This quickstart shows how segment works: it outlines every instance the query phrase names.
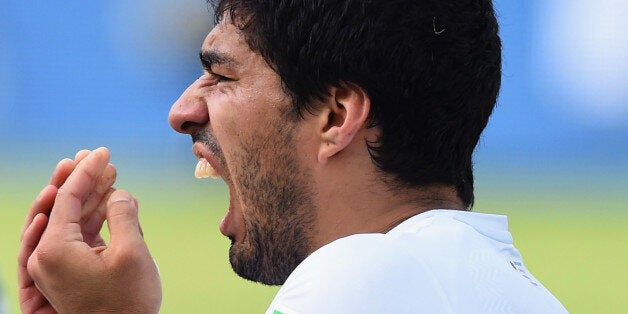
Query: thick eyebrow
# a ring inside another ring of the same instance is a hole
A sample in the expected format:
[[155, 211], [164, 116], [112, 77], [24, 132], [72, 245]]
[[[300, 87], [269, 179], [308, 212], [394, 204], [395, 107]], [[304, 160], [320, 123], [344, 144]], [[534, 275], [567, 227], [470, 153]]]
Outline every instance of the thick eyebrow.
[[208, 51], [200, 51], [199, 56], [200, 60], [203, 67], [206, 71], [211, 72], [212, 65], [218, 65], [237, 66], [238, 64], [233, 58], [224, 53], [217, 51], [212, 50]]

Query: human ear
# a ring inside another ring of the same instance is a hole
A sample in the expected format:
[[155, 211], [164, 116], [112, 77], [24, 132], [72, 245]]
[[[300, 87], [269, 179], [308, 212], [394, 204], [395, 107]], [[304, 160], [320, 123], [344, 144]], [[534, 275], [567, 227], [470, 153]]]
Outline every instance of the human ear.
[[341, 83], [340, 87], [331, 87], [330, 90], [331, 97], [329, 97], [320, 113], [321, 123], [322, 127], [320, 131], [321, 137], [321, 145], [318, 152], [318, 159], [319, 163], [325, 163], [332, 157], [336, 155], [348, 146], [362, 129], [366, 127], [367, 122], [370, 110], [370, 99], [367, 93], [358, 85], [351, 83]]

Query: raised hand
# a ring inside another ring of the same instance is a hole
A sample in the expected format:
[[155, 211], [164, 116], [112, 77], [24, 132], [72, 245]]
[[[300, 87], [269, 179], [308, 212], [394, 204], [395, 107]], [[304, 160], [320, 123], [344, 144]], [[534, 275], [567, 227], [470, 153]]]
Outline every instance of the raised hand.
[[[161, 288], [157, 269], [142, 237], [137, 214], [137, 202], [127, 191], [115, 191], [111, 186], [115, 180], [115, 168], [109, 164], [109, 152], [105, 149], [98, 149], [92, 152], [80, 153], [76, 161], [62, 161], [54, 172], [51, 184], [42, 191], [27, 216], [18, 260], [19, 266], [20, 300], [22, 311], [26, 313], [40, 312], [44, 313], [63, 312], [158, 312], [161, 300]], [[104, 220], [108, 221], [111, 241], [107, 246], [99, 235]]]
[[91, 152], [87, 150], [82, 150], [77, 153], [75, 159], [63, 159], [57, 165], [51, 177], [49, 185], [43, 189], [33, 203], [28, 213], [23, 226], [21, 234], [21, 245], [18, 256], [18, 266], [19, 298], [22, 312], [27, 313], [53, 313], [57, 312], [51, 306], [48, 301], [38, 289], [27, 271], [27, 264], [28, 260], [38, 243], [47, 224], [49, 214], [53, 207], [55, 198], [58, 190], [75, 168], [77, 164]]

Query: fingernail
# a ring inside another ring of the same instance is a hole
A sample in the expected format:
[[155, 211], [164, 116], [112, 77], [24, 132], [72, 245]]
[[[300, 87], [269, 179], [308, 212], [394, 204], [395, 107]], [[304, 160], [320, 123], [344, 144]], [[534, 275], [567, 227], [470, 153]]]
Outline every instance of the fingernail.
[[111, 203], [122, 202], [126, 202], [133, 206], [134, 207], [136, 207], [136, 205], [132, 198], [128, 197], [130, 196], [122, 195], [114, 195], [116, 196], [112, 196], [112, 197], [110, 200]]
[[72, 162], [73, 160], [69, 158], [65, 158], [61, 160], [60, 160], [57, 165], [58, 168], [61, 164], [69, 161]]
[[89, 153], [92, 151], [85, 149], [78, 151], [75, 155], [75, 159], [78, 159], [79, 155]]

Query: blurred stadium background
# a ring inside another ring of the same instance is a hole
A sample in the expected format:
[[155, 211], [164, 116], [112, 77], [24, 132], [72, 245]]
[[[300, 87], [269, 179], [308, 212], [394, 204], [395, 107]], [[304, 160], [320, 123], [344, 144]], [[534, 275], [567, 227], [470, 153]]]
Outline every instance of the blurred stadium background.
[[[119, 172], [119, 187], [133, 191], [140, 200], [144, 231], [163, 274], [164, 313], [201, 312], [251, 313], [263, 311], [276, 290], [242, 280], [233, 275], [227, 263], [227, 242], [216, 229], [226, 207], [225, 188], [220, 182], [196, 181], [192, 174], [195, 163], [188, 138], [171, 131], [166, 119], [171, 103], [201, 73], [196, 56], [202, 40], [211, 27], [211, 16], [203, 0], [69, 1], [65, 2], [1, 0], [0, 5], [0, 267], [3, 286], [12, 311], [17, 312], [15, 261], [22, 221], [29, 204], [46, 182], [56, 162], [82, 148], [110, 147]], [[540, 0], [518, 1], [496, 0], [504, 49], [503, 87], [497, 108], [476, 152], [477, 200], [475, 211], [508, 214], [517, 246], [521, 249], [528, 267], [573, 313], [627, 313], [628, 215], [628, 24], [628, 2], [621, 0]]]

